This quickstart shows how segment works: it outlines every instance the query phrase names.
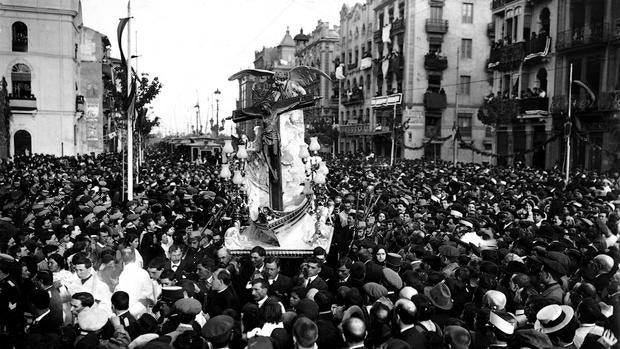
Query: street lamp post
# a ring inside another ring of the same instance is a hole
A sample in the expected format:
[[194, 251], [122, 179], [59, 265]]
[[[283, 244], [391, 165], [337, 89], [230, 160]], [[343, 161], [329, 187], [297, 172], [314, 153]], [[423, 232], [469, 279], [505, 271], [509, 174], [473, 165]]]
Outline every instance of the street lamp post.
[[215, 135], [216, 137], [219, 136], [219, 96], [221, 93], [222, 92], [218, 89], [216, 89], [214, 93], [216, 96], [216, 124]]

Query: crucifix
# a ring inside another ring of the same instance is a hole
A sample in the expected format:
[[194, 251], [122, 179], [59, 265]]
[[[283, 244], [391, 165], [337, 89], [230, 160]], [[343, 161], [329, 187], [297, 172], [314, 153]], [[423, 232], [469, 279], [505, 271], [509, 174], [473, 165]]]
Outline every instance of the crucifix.
[[293, 110], [307, 107], [313, 105], [319, 97], [315, 97], [310, 93], [306, 93], [306, 88], [320, 81], [320, 76], [329, 77], [318, 69], [303, 66], [294, 68], [287, 72], [276, 72], [254, 69], [247, 69], [231, 76], [229, 80], [239, 79], [241, 86], [251, 84], [251, 106], [233, 111], [233, 121], [237, 122], [256, 119], [262, 120], [263, 132], [261, 136], [262, 154], [269, 170], [269, 179], [270, 209], [276, 211], [283, 211], [281, 150], [280, 139], [280, 115]]

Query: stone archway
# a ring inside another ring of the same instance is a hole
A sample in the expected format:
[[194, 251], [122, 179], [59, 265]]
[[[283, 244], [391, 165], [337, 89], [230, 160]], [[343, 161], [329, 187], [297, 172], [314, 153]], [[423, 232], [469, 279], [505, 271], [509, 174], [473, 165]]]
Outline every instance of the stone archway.
[[28, 131], [22, 130], [18, 130], [14, 135], [14, 156], [21, 155], [32, 155], [32, 144], [31, 135]]

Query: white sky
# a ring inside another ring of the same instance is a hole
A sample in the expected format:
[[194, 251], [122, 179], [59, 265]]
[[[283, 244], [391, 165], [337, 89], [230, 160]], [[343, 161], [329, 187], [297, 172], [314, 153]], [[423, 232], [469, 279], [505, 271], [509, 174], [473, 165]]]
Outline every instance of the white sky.
[[[189, 122], [195, 124], [194, 106], [198, 97], [200, 103], [202, 124], [212, 115], [211, 104], [215, 110], [214, 91], [218, 88], [222, 93], [220, 97], [220, 120], [231, 115], [238, 93], [238, 82], [228, 82], [228, 77], [241, 69], [253, 67], [254, 51], [266, 46], [276, 46], [283, 37], [288, 26], [293, 37], [302, 27], [307, 34], [314, 29], [319, 19], [329, 22], [331, 26], [339, 24], [339, 13], [343, 3], [354, 4], [354, 0], [169, 0], [132, 0], [132, 52], [136, 47], [135, 35], [137, 31], [138, 65], [139, 72], [148, 72], [151, 77], [158, 76], [164, 87], [154, 103], [153, 113], [162, 119], [161, 128], [163, 132], [187, 131]], [[83, 17], [84, 25], [94, 29], [108, 36], [113, 46], [113, 56], [119, 57], [116, 35], [118, 19], [127, 15], [127, 0], [82, 0]], [[126, 39], [122, 43], [126, 51]]]

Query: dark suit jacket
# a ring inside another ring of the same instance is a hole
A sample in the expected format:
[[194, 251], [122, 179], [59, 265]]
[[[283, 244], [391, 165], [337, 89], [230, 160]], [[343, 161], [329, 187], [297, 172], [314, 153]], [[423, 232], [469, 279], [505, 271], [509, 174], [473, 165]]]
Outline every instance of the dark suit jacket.
[[121, 324], [125, 329], [128, 333], [132, 340], [136, 338], [139, 334], [139, 331], [137, 327], [137, 321], [133, 315], [129, 312], [125, 312], [125, 313], [118, 316]]
[[268, 288], [268, 296], [274, 296], [279, 298], [283, 302], [287, 302], [290, 290], [293, 288], [294, 284], [293, 279], [283, 274], [279, 274], [277, 278]]
[[[182, 278], [183, 273], [188, 267], [189, 262], [187, 258], [187, 257], [183, 257], [177, 269], [174, 273], [174, 279], [179, 280], [183, 279]], [[164, 268], [167, 269], [172, 270], [171, 265], [171, 261], [167, 259]]]
[[344, 342], [342, 338], [340, 330], [336, 327], [333, 321], [333, 317], [330, 312], [330, 314], [320, 314], [318, 319], [316, 320], [316, 324], [318, 328], [318, 337], [317, 342], [318, 349], [339, 348], [343, 346]]
[[321, 268], [322, 269], [319, 275], [325, 282], [329, 284], [331, 281], [338, 278], [334, 269], [331, 267], [327, 265], [323, 264]]
[[50, 304], [49, 306], [51, 319], [57, 324], [59, 328], [63, 325], [63, 302], [58, 289], [52, 286], [47, 292], [51, 294], [50, 297]]
[[230, 308], [235, 310], [239, 312], [241, 308], [239, 299], [233, 287], [229, 286], [225, 291], [219, 292], [212, 291], [207, 297], [207, 313], [212, 317], [217, 315], [221, 315], [223, 311]]
[[33, 323], [28, 330], [27, 339], [27, 347], [35, 349], [36, 348], [59, 348], [61, 343], [60, 326], [58, 323], [58, 319], [54, 319], [51, 312], [49, 313], [36, 323]]
[[313, 281], [308, 283], [309, 284], [305, 287], [307, 291], [313, 288], [317, 289], [319, 291], [326, 291], [328, 290], [328, 286], [323, 279], [319, 276], [317, 276]]
[[408, 343], [411, 348], [425, 348], [425, 341], [424, 334], [420, 332], [414, 327], [403, 332], [399, 332], [395, 337], [404, 341]]
[[373, 282], [381, 284], [382, 282], [383, 276], [382, 267], [378, 265], [372, 261], [368, 261], [365, 265], [366, 270], [366, 274], [364, 282], [366, 283], [371, 282]]

